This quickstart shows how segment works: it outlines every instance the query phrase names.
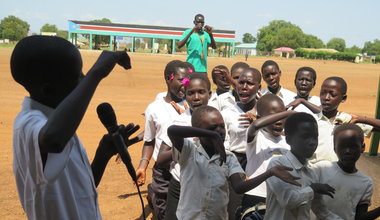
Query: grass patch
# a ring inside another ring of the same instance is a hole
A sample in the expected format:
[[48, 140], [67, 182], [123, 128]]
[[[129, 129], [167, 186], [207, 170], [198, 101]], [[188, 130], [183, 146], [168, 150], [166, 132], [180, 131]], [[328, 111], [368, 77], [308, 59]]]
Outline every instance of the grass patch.
[[15, 46], [15, 44], [8, 44], [0, 43], [0, 48], [14, 48]]

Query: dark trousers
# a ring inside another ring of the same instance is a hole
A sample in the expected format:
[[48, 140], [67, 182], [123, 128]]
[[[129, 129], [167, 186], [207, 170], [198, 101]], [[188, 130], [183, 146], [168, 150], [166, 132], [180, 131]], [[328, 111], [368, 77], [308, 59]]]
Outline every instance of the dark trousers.
[[[229, 220], [234, 220], [235, 218], [235, 214], [238, 207], [241, 206], [243, 196], [244, 195], [235, 193], [234, 189], [233, 189], [231, 184], [229, 181], [229, 201], [227, 209], [229, 217]], [[247, 162], [247, 159], [246, 154], [242, 153], [233, 152], [237, 158], [243, 170], [245, 170]]]
[[248, 208], [252, 207], [258, 204], [259, 203], [264, 203], [266, 202], [266, 198], [257, 196], [250, 195], [244, 194], [242, 202], [242, 209], [244, 210]]
[[152, 178], [152, 185], [151, 183], [153, 193], [154, 195], [150, 198], [153, 198], [152, 204], [153, 206], [155, 215], [158, 220], [160, 220], [164, 219], [165, 215], [166, 204], [168, 189], [170, 179], [171, 175], [168, 170], [164, 168], [160, 168], [155, 165], [152, 169], [153, 173]]
[[180, 182], [179, 182], [172, 177], [170, 181], [169, 186], [167, 197], [166, 211], [165, 216], [165, 220], [177, 220], [176, 211], [177, 209], [180, 196]]

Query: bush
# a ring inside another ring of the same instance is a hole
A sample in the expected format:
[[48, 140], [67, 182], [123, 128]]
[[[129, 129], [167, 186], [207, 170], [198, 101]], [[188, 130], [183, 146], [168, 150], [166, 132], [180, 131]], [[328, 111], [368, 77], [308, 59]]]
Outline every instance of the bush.
[[[297, 57], [302, 57], [308, 59], [320, 59], [325, 60], [332, 59], [341, 60], [345, 61], [354, 62], [355, 58], [357, 55], [356, 53], [344, 52], [333, 53], [324, 51], [307, 51], [303, 49], [298, 48], [295, 52]], [[380, 62], [380, 60], [378, 61], [378, 57], [376, 57], [376, 62], [379, 62]]]

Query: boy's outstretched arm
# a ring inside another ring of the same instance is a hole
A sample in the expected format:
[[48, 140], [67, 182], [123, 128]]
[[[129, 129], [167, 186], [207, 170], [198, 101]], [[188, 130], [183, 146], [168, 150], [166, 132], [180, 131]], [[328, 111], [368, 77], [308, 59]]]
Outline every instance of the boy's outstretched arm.
[[379, 119], [371, 118], [365, 116], [359, 115], [351, 114], [352, 118], [350, 122], [351, 123], [360, 123], [367, 124], [373, 126], [373, 131], [378, 132], [380, 132], [380, 121]]
[[67, 143], [75, 133], [84, 115], [90, 101], [100, 81], [109, 74], [117, 63], [121, 65], [126, 69], [130, 69], [130, 59], [126, 52], [122, 51], [115, 52], [103, 51], [96, 62], [86, 75], [76, 87], [55, 109], [48, 119], [46, 123], [42, 128], [39, 134], [39, 144], [41, 153], [58, 153], [62, 152]]
[[167, 133], [174, 147], [181, 153], [184, 142], [184, 138], [193, 137], [209, 137], [213, 141], [214, 149], [215, 153], [219, 153], [221, 158], [221, 162], [226, 162], [226, 155], [222, 139], [220, 135], [217, 132], [205, 129], [198, 128], [194, 127], [186, 126], [171, 125], [168, 129]]
[[356, 211], [355, 220], [372, 220], [377, 219], [380, 215], [380, 207], [378, 207], [370, 211], [368, 211], [368, 204], [357, 205]]
[[[96, 188], [98, 185], [102, 177], [108, 162], [112, 156], [118, 153], [116, 146], [114, 146], [112, 139], [112, 134], [104, 135], [100, 142], [91, 165]], [[126, 147], [130, 146], [140, 141], [138, 137], [131, 138], [129, 137], [139, 129], [139, 125], [135, 125], [131, 123], [126, 126], [120, 126], [119, 130], [117, 131], [115, 135], [122, 135]]]
[[280, 165], [276, 165], [278, 166], [273, 167], [262, 174], [254, 178], [245, 181], [241, 178], [239, 174], [235, 174], [231, 175], [230, 180], [231, 183], [233, 188], [236, 193], [241, 194], [246, 192], [256, 187], [265, 181], [269, 178], [273, 176], [275, 176], [286, 182], [297, 186], [302, 186], [296, 180], [301, 179], [298, 177], [296, 177], [292, 175], [287, 171], [290, 171], [294, 169], [284, 166]]
[[168, 145], [163, 141], [160, 147], [160, 149], [157, 158], [156, 164], [160, 167], [164, 168], [169, 166], [171, 161], [172, 161], [172, 151], [170, 146]]
[[269, 115], [264, 117], [260, 117], [256, 119], [256, 120], [252, 122], [248, 129], [247, 137], [247, 141], [248, 143], [252, 141], [253, 141], [254, 137], [256, 136], [259, 129], [265, 127], [269, 125], [285, 118], [296, 112], [297, 111], [289, 110], [287, 111], [281, 112]]

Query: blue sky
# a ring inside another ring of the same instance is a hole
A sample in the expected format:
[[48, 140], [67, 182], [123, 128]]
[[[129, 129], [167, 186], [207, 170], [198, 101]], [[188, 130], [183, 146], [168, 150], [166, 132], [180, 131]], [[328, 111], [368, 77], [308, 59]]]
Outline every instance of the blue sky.
[[41, 27], [47, 23], [56, 25], [60, 29], [67, 30], [67, 20], [75, 20], [88, 21], [94, 19], [108, 18], [115, 23], [142, 24], [183, 27], [192, 27], [192, 22], [196, 13], [204, 13], [207, 24], [217, 29], [236, 30], [236, 40], [241, 41], [243, 33], [250, 33], [256, 35], [258, 29], [269, 24], [271, 20], [279, 19], [292, 22], [302, 28], [305, 33], [317, 36], [326, 43], [333, 37], [339, 37], [345, 39], [347, 48], [356, 45], [363, 48], [364, 42], [380, 38], [380, 1], [372, 0], [355, 1], [351, 0], [319, 0], [315, 1], [299, 0], [278, 1], [274, 0], [250, 0], [242, 1], [238, 0], [232, 1], [221, 0], [217, 1], [197, 0], [187, 1], [161, 0], [125, 1], [115, 0], [110, 1], [100, 0], [85, 1], [79, 0], [67, 0], [63, 1], [49, 0], [9, 0], [3, 1], [0, 7], [0, 19], [10, 15], [14, 15], [26, 21], [30, 24], [32, 32], [38, 33]]

